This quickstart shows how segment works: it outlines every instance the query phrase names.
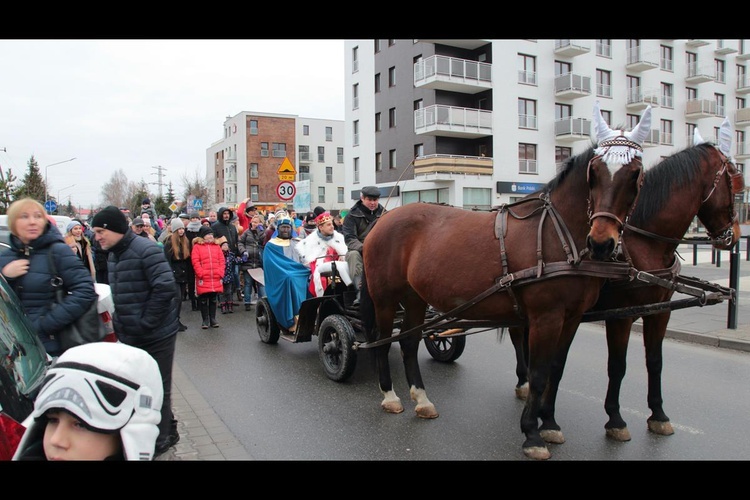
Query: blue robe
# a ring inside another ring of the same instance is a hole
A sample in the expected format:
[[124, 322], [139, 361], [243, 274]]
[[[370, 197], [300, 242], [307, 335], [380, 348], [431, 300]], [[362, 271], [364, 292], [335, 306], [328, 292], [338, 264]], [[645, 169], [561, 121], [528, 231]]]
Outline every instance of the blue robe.
[[270, 242], [264, 246], [263, 259], [263, 266], [266, 294], [271, 309], [279, 325], [286, 329], [294, 325], [294, 318], [299, 312], [302, 302], [311, 296], [308, 290], [308, 283], [310, 275], [310, 269], [302, 264], [284, 255], [284, 248]]

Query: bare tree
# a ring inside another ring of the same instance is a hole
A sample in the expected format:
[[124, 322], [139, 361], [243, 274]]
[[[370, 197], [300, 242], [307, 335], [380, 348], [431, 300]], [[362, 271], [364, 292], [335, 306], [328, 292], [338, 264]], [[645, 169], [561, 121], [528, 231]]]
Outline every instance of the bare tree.
[[127, 178], [123, 169], [117, 169], [112, 175], [109, 181], [102, 186], [101, 196], [102, 206], [113, 205], [120, 207], [127, 206], [131, 196], [132, 188]]
[[212, 194], [212, 190], [209, 186], [213, 184], [207, 178], [204, 173], [202, 174], [197, 168], [192, 177], [187, 174], [184, 174], [181, 179], [182, 183], [185, 188], [183, 196], [184, 206], [191, 195], [195, 198], [203, 200], [203, 204], [204, 210], [209, 210], [208, 207], [212, 206], [215, 200]]

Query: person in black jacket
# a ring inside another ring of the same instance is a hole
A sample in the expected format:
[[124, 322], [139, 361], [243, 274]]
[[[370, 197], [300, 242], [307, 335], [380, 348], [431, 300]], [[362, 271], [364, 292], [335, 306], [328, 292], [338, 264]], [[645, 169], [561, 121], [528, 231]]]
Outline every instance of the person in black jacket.
[[251, 305], [256, 303], [259, 297], [265, 296], [265, 285], [251, 277], [248, 271], [251, 269], [257, 269], [262, 268], [262, 250], [265, 243], [265, 235], [260, 223], [260, 216], [256, 215], [250, 219], [250, 227], [240, 235], [238, 244], [239, 254], [241, 261], [240, 269], [244, 276], [244, 304], [246, 312], [251, 310]]
[[115, 307], [113, 319], [115, 332], [121, 342], [147, 351], [157, 362], [163, 379], [164, 395], [159, 426], [159, 436], [156, 442], [156, 455], [161, 454], [180, 440], [171, 406], [172, 372], [176, 338], [179, 326], [178, 315], [178, 302], [182, 299], [178, 296], [176, 283], [171, 267], [161, 247], [148, 239], [137, 236], [129, 228], [127, 220], [116, 206], [108, 206], [95, 215], [91, 225], [102, 248], [109, 251], [108, 269], [110, 286]]
[[[34, 329], [50, 356], [59, 356], [63, 351], [56, 334], [84, 314], [98, 298], [95, 289], [92, 275], [66, 243], [56, 225], [48, 220], [44, 207], [34, 199], [23, 198], [12, 203], [7, 211], [10, 234], [10, 248], [0, 253], [0, 270], [17, 295]], [[50, 253], [54, 261], [54, 266], [67, 294], [62, 303], [56, 305], [56, 291], [51, 285], [53, 276], [50, 264]]]

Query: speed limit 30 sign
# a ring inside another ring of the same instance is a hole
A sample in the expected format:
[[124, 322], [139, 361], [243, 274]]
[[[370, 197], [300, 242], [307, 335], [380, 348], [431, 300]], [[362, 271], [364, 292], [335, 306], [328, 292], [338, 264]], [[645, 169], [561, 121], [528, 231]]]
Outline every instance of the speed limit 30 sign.
[[294, 183], [288, 181], [284, 181], [277, 184], [276, 191], [277, 195], [280, 199], [285, 201], [292, 200], [296, 194], [296, 188]]

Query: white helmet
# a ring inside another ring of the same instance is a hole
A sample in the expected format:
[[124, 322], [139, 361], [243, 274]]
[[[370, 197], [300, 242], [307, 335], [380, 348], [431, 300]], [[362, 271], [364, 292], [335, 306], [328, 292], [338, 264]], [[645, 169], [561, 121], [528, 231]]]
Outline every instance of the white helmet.
[[144, 350], [121, 343], [96, 342], [71, 348], [58, 357], [48, 371], [40, 391], [36, 398], [33, 413], [23, 422], [27, 429], [20, 442], [13, 459], [23, 459], [30, 448], [40, 449], [38, 444], [42, 441], [47, 420], [44, 415], [49, 409], [62, 409], [68, 411], [93, 430], [103, 432], [119, 431], [123, 446], [123, 452], [125, 460], [153, 460], [163, 399], [163, 388], [162, 379], [157, 362]]

